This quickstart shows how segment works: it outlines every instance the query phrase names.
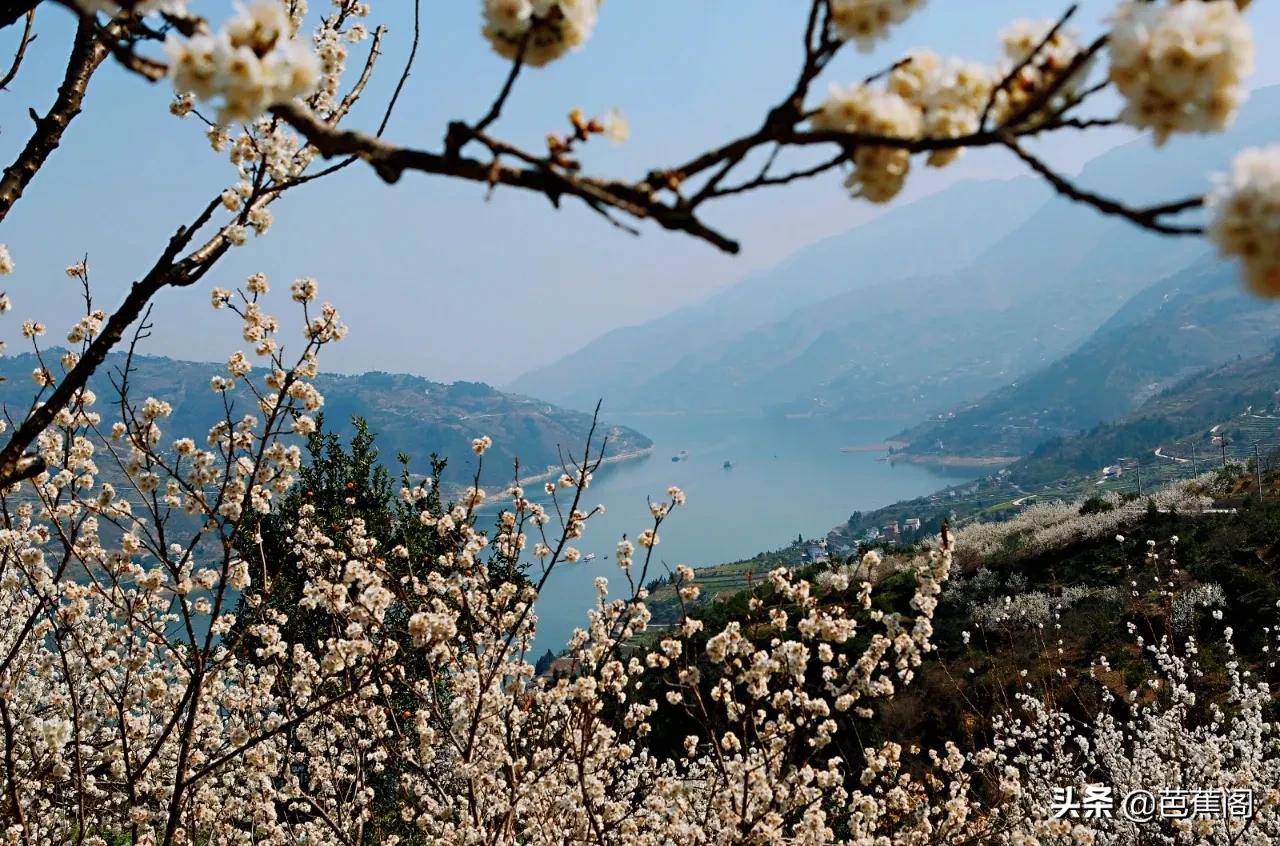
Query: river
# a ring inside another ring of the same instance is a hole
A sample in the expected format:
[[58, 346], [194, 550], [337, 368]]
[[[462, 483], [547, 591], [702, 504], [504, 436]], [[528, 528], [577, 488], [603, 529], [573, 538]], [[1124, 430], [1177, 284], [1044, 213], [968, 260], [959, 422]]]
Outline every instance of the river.
[[[654, 557], [672, 567], [681, 562], [695, 567], [748, 558], [759, 552], [784, 547], [798, 536], [821, 537], [856, 510], [864, 511], [923, 494], [985, 472], [884, 462], [880, 451], [842, 452], [840, 448], [878, 443], [894, 433], [894, 427], [811, 420], [774, 420], [736, 416], [644, 416], [609, 418], [643, 432], [655, 441], [653, 455], [602, 468], [586, 493], [585, 505], [605, 504], [606, 512], [590, 519], [585, 536], [574, 543], [583, 552], [598, 555], [592, 562], [558, 565], [538, 601], [539, 629], [535, 654], [550, 648], [558, 652], [576, 627], [585, 626], [585, 611], [594, 603], [594, 580], [604, 575], [617, 590], [626, 586], [613, 560], [616, 544], [625, 532], [633, 539], [652, 523], [645, 497], [662, 499], [671, 484], [683, 488], [688, 501], [664, 523]], [[671, 458], [686, 453], [677, 463]]]

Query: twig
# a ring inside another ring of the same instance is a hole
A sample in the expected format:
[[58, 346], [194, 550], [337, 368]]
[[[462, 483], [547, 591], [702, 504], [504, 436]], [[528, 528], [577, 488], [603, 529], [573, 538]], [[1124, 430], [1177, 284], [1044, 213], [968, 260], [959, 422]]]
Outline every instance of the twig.
[[1073, 3], [1046, 33], [1032, 50], [1008, 72], [998, 85], [992, 89], [979, 119], [978, 126], [981, 128], [986, 126], [990, 114], [1000, 93], [1015, 81], [1022, 71], [1031, 65], [1048, 44], [1058, 35], [1069, 20], [1074, 16], [1078, 9], [1078, 5]]
[[762, 170], [761, 174], [751, 181], [735, 186], [718, 190], [714, 196], [719, 197], [729, 196], [742, 193], [759, 188], [784, 185], [821, 174], [838, 166], [848, 160], [848, 153], [842, 149], [835, 157], [811, 167], [791, 172], [781, 176], [771, 177], [767, 175], [767, 168]]
[[524, 66], [524, 57], [532, 30], [528, 30], [523, 36], [515, 59], [500, 91], [487, 112], [474, 128], [477, 133], [483, 132], [500, 117], [502, 110], [514, 87], [516, 81]]
[[1162, 222], [1159, 218], [1203, 206], [1203, 197], [1193, 197], [1169, 203], [1142, 208], [1136, 208], [1123, 204], [1116, 200], [1078, 187], [1052, 169], [1045, 163], [1025, 150], [1012, 135], [1006, 135], [1004, 144], [1017, 156], [1043, 178], [1060, 194], [1073, 201], [1088, 205], [1104, 214], [1124, 218], [1144, 228], [1168, 235], [1201, 235], [1205, 232], [1203, 226], [1170, 224]]
[[21, 65], [28, 47], [35, 39], [33, 28], [35, 13], [34, 8], [26, 13], [26, 22], [13, 61], [9, 70], [0, 80], [0, 90], [4, 90], [15, 77]]
[[[396, 183], [407, 170], [450, 176], [489, 185], [503, 185], [520, 188], [543, 194], [557, 207], [564, 196], [576, 197], [597, 211], [601, 205], [641, 219], [650, 219], [669, 230], [686, 232], [731, 253], [739, 251], [739, 244], [700, 222], [691, 210], [661, 203], [646, 188], [619, 181], [601, 180], [569, 173], [539, 164], [526, 167], [510, 167], [499, 162], [485, 163], [469, 158], [395, 146], [363, 133], [329, 127], [321, 122], [307, 109], [293, 103], [273, 107], [272, 112], [298, 131], [325, 157], [354, 155], [368, 162], [385, 182]], [[525, 161], [539, 161], [535, 157], [512, 146], [471, 131], [470, 136], [485, 143], [493, 151], [511, 154], [519, 152]]]

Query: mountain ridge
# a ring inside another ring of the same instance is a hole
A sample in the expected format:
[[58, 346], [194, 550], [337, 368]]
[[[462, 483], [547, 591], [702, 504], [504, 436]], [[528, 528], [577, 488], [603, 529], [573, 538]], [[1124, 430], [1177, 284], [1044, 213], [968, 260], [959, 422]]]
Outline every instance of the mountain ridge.
[[[358, 415], [368, 422], [386, 462], [391, 463], [400, 452], [409, 455], [413, 472], [427, 473], [433, 452], [449, 458], [448, 478], [453, 485], [470, 484], [478, 467], [477, 458], [471, 451], [471, 439], [488, 434], [494, 441], [483, 462], [482, 484], [498, 486], [513, 483], [517, 456], [520, 460], [520, 478], [529, 481], [562, 466], [562, 449], [577, 456], [584, 445], [593, 415], [563, 408], [536, 398], [502, 392], [484, 383], [460, 381], [442, 384], [417, 375], [373, 371], [361, 374], [320, 373], [313, 381], [324, 396], [325, 428], [345, 438], [355, 432], [350, 420]], [[226, 364], [186, 361], [169, 357], [135, 354], [129, 381], [135, 402], [151, 394], [173, 404], [173, 414], [163, 426], [166, 440], [188, 435], [200, 442], [210, 426], [224, 416], [221, 397], [208, 387], [211, 376], [226, 375]], [[13, 417], [20, 420], [35, 391], [29, 376], [39, 364], [33, 352], [0, 358], [0, 402]], [[611, 461], [648, 453], [653, 442], [635, 429], [600, 422], [595, 443], [607, 434]], [[98, 396], [98, 407], [108, 418], [107, 399], [116, 395], [110, 380], [124, 361], [124, 353], [112, 353], [88, 385]], [[233, 389], [234, 414], [260, 413], [250, 394]], [[59, 350], [44, 350], [45, 361], [56, 361]]]
[[1207, 258], [1137, 294], [1073, 352], [936, 420], [926, 421], [894, 437], [905, 444], [901, 450], [919, 461], [932, 456], [992, 457], [1026, 454], [1049, 439], [1070, 434], [1119, 417], [1139, 407], [1147, 399], [1202, 370], [1220, 365], [1237, 356], [1252, 356], [1270, 349], [1280, 332], [1280, 311], [1241, 289], [1233, 267]]
[[[1206, 250], [1203, 241], [1160, 237], [1055, 196], [1035, 202], [963, 201], [974, 183], [905, 206], [828, 241], [822, 251], [801, 253], [817, 262], [816, 284], [792, 278], [783, 265], [756, 277], [743, 291], [768, 290], [775, 303], [796, 294], [789, 308], [766, 323], [736, 322], [736, 312], [681, 309], [664, 318], [606, 335], [561, 362], [521, 377], [520, 388], [575, 406], [605, 395], [623, 409], [769, 411], [775, 414], [909, 422], [979, 396], [1069, 353], [1141, 290], [1201, 259]], [[1208, 173], [1225, 166], [1238, 147], [1274, 138], [1280, 131], [1280, 86], [1255, 91], [1234, 129], [1225, 135], [1177, 139], [1162, 147], [1159, 172], [1152, 170], [1151, 140], [1144, 137], [1119, 146], [1090, 161], [1075, 181], [1085, 188], [1106, 190], [1135, 204], [1203, 190]], [[866, 238], [875, 242], [876, 255], [896, 258], [873, 266], [874, 278], [864, 273], [850, 283], [848, 266], [828, 260], [843, 237], [856, 254]], [[920, 273], [922, 258], [944, 253], [953, 241], [976, 247], [963, 263], [939, 259], [933, 273]], [[1025, 188], [1020, 180], [976, 184], [991, 192]], [[949, 205], [942, 228], [926, 224], [925, 212]], [[626, 395], [612, 396], [610, 385], [627, 384]], [[843, 286], [845, 290], [824, 299], [817, 295]], [[982, 232], [981, 243], [964, 236]]]

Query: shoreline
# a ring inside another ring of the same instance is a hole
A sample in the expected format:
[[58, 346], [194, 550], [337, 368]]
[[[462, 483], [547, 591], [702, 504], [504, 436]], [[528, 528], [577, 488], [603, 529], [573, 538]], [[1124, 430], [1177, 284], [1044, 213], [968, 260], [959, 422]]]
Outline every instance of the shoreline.
[[[647, 447], [634, 449], [604, 457], [600, 463], [601, 467], [633, 460], [645, 457], [654, 453], [656, 447], [652, 445]], [[518, 478], [516, 483], [521, 486], [556, 479], [565, 471], [563, 467], [548, 466], [544, 472]]]
[[840, 447], [840, 452], [845, 453], [883, 452], [892, 450], [905, 448], [909, 444], [904, 441], [890, 439], [878, 443], [845, 447]]
[[956, 467], [990, 467], [1007, 465], [1019, 460], [1019, 456], [973, 456], [900, 453], [895, 453], [881, 457], [879, 460], [894, 463], [900, 462], [921, 465]]

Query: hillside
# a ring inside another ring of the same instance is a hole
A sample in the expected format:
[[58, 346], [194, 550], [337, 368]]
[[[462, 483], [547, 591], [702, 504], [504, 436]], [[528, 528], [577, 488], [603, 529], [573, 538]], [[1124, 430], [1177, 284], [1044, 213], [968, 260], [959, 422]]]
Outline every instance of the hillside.
[[1242, 291], [1232, 267], [1208, 258], [1135, 296], [1073, 353], [973, 403], [903, 432], [893, 440], [907, 443], [903, 451], [913, 456], [1023, 456], [1051, 438], [1068, 435], [1127, 414], [1149, 398], [1198, 371], [1221, 364], [1239, 356], [1251, 357], [1271, 349], [1280, 333], [1280, 313], [1269, 303]]
[[[984, 715], [997, 711], [1027, 689], [1044, 690], [1076, 719], [1086, 719], [1107, 690], [1123, 699], [1151, 676], [1151, 657], [1126, 624], [1151, 643], [1167, 635], [1180, 643], [1194, 637], [1202, 671], [1186, 681], [1200, 701], [1231, 707], [1225, 700], [1229, 662], [1237, 659], [1259, 678], [1274, 679], [1271, 628], [1280, 594], [1273, 574], [1280, 559], [1280, 497], [1271, 478], [1264, 502], [1243, 502], [1237, 512], [1203, 512], [1184, 496], [1182, 508], [1151, 512], [1143, 508], [1115, 509], [1102, 522], [1079, 501], [984, 529], [981, 537], [957, 536], [957, 560], [932, 623], [936, 651], [919, 668], [916, 681], [860, 719], [851, 713], [834, 715], [840, 726], [836, 736], [852, 747], [892, 740], [931, 748], [949, 740], [988, 742], [990, 729]], [[689, 613], [703, 621], [704, 632], [718, 632], [730, 621], [738, 621], [743, 634], [761, 647], [793, 630], [768, 623], [780, 608], [789, 628], [803, 615], [762, 577], [776, 562], [760, 561], [751, 590], [718, 590], [710, 583]], [[890, 556], [868, 576], [876, 585], [873, 610], [911, 614], [913, 552]], [[798, 574], [814, 582], [818, 607], [855, 602], [861, 574], [844, 589], [831, 576], [852, 571], [843, 561], [801, 567]], [[687, 727], [686, 710], [661, 704], [653, 746], [677, 748]], [[660, 627], [680, 621], [674, 586], [661, 585], [650, 600]], [[706, 634], [685, 647], [689, 655], [704, 656]], [[1221, 644], [1224, 626], [1236, 630], [1231, 652]], [[977, 558], [965, 551], [994, 545], [998, 548]], [[1151, 691], [1137, 690], [1145, 702]]]
[[1132, 495], [1145, 494], [1163, 482], [1186, 479], [1227, 462], [1246, 464], [1259, 454], [1268, 468], [1277, 465], [1280, 437], [1280, 355], [1268, 354], [1236, 361], [1199, 373], [1148, 399], [1135, 410], [1114, 421], [1070, 436], [1051, 439], [1024, 457], [983, 479], [945, 488], [930, 495], [889, 505], [871, 512], [853, 514], [846, 524], [834, 528], [828, 540], [836, 546], [854, 544], [871, 530], [912, 517], [922, 519], [922, 534], [935, 531], [943, 519], [991, 519], [1012, 513], [1030, 501], [1072, 498], [1110, 492]]
[[[970, 183], [909, 206], [800, 254], [776, 270], [732, 288], [702, 306], [605, 336], [557, 365], [526, 375], [520, 387], [580, 407], [590, 396], [611, 396], [608, 385], [629, 385], [619, 402], [655, 410], [770, 410], [775, 413], [910, 422], [980, 396], [1071, 352], [1141, 290], [1190, 266], [1204, 255], [1205, 246], [1193, 240], [1163, 238], [1129, 227], [1056, 197], [1040, 201], [1021, 180], [999, 183]], [[1207, 138], [1178, 139], [1161, 150], [1161, 168], [1153, 168], [1150, 141], [1143, 139], [1111, 150], [1088, 164], [1078, 183], [1141, 202], [1202, 189], [1207, 173], [1222, 167], [1240, 146], [1272, 140], [1280, 131], [1280, 87], [1255, 92], [1232, 132]], [[755, 300], [754, 312], [739, 307], [738, 300]], [[773, 316], [761, 322], [760, 311], [772, 308]]]
[[[469, 483], [475, 472], [476, 458], [469, 448], [472, 438], [490, 435], [495, 443], [485, 457], [483, 483], [496, 486], [511, 482], [514, 458], [520, 457], [522, 477], [545, 473], [549, 467], [561, 467], [560, 447], [579, 455], [591, 423], [591, 416], [528, 397], [500, 392], [485, 384], [471, 382], [439, 383], [414, 375], [375, 372], [356, 375], [320, 374], [314, 382], [325, 397], [326, 428], [346, 436], [352, 433], [351, 418], [358, 414], [366, 419], [388, 464], [401, 452], [409, 454], [414, 471], [427, 472], [432, 452], [449, 458], [448, 478], [456, 484]], [[208, 388], [211, 376], [225, 373], [224, 365], [181, 361], [163, 357], [138, 356], [130, 378], [131, 392], [137, 400], [153, 395], [170, 401], [175, 409], [166, 430], [175, 438], [187, 434], [199, 437], [223, 414], [220, 397]], [[0, 359], [0, 402], [11, 417], [20, 419], [35, 390], [30, 375], [37, 364], [32, 353]], [[608, 455], [615, 458], [642, 453], [652, 447], [649, 439], [633, 429], [604, 424], [598, 434], [608, 436]], [[102, 406], [115, 394], [110, 379], [123, 363], [123, 355], [112, 355], [90, 383]], [[249, 395], [232, 393], [236, 415], [257, 412]], [[46, 353], [46, 360], [57, 361], [57, 351]]]

